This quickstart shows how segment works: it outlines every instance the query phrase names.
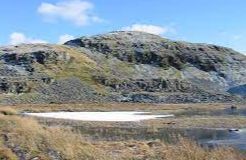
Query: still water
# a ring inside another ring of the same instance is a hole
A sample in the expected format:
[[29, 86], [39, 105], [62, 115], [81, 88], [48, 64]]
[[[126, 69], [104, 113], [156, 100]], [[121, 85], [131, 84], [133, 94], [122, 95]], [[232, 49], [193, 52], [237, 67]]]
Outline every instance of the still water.
[[91, 121], [111, 121], [120, 122], [137, 121], [154, 119], [159, 118], [171, 117], [175, 116], [170, 114], [168, 115], [152, 115], [148, 112], [49, 112], [47, 113], [24, 113], [25, 115], [43, 117], [49, 118], [64, 119], [72, 120]]
[[[42, 117], [47, 118], [66, 119], [70, 120], [93, 121], [123, 122], [127, 124], [120, 127], [96, 127], [74, 126], [72, 128], [83, 135], [91, 138], [95, 140], [122, 141], [120, 140], [155, 140], [157, 139], [169, 143], [174, 143], [179, 135], [196, 141], [200, 144], [205, 147], [226, 146], [231, 146], [241, 150], [246, 151], [246, 129], [240, 129], [237, 131], [231, 131], [227, 129], [219, 129], [197, 128], [153, 128], [135, 127], [130, 125], [131, 122], [137, 122], [137, 121], [153, 119], [169, 117], [175, 116], [170, 114], [168, 115], [153, 115], [148, 112], [50, 112], [46, 113], [24, 113], [25, 115]], [[245, 110], [235, 112], [230, 110], [226, 110], [222, 111], [216, 111], [210, 114], [221, 115], [228, 114], [245, 115]], [[183, 113], [184, 115], [188, 113]]]

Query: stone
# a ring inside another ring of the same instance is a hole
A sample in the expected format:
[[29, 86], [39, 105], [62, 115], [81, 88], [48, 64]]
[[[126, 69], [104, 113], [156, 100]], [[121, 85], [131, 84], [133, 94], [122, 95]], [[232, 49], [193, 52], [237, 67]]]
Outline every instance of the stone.
[[16, 46], [6, 46], [0, 47], [0, 85], [1, 103], [15, 104], [16, 103], [60, 103], [102, 102], [169, 103], [204, 103], [223, 102], [221, 103], [241, 102], [245, 102], [246, 66], [246, 56], [229, 48], [208, 44], [203, 44], [174, 41], [169, 40], [156, 35], [140, 32], [120, 31], [95, 36], [78, 38], [67, 42], [63, 45], [39, 44], [24, 44]]

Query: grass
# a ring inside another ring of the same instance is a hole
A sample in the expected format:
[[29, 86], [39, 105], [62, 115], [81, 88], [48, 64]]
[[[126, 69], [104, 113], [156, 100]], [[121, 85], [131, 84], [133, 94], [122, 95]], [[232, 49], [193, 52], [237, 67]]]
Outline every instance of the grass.
[[[227, 115], [217, 116], [208, 114], [211, 112], [224, 110], [229, 109], [232, 105], [237, 106], [238, 109], [242, 109], [246, 107], [242, 104], [180, 104], [153, 104], [119, 103], [85, 103], [81, 104], [35, 104], [25, 104], [13, 106], [10, 107], [20, 112], [38, 112], [61, 111], [142, 111], [151, 112], [155, 114], [173, 114], [177, 117], [171, 118], [160, 119], [156, 120], [144, 121], [139, 124], [141, 126], [154, 126], [157, 128], [165, 127], [188, 128], [186, 127], [221, 128], [223, 127], [228, 128], [246, 128], [246, 118], [242, 116], [234, 115]], [[92, 126], [103, 127], [108, 125], [116, 127], [120, 127], [118, 123], [114, 123], [106, 122], [108, 123], [100, 122], [95, 123], [89, 122], [73, 122], [77, 125], [87, 125]], [[204, 115], [200, 113], [205, 113]], [[186, 113], [193, 113], [191, 114]]]
[[191, 127], [208, 128], [245, 128], [246, 126], [246, 118], [242, 116], [234, 116], [236, 117], [230, 116], [197, 116], [193, 117], [186, 117], [178, 118], [174, 120], [172, 120], [175, 124], [176, 127], [183, 127], [187, 128]]
[[168, 111], [169, 112], [179, 112], [184, 111], [189, 109], [192, 110], [196, 110], [200, 109], [207, 110], [223, 109], [230, 108], [231, 105], [234, 105], [240, 108], [246, 107], [242, 104], [231, 104], [213, 103], [211, 104], [207, 103], [201, 104], [203, 103], [197, 104], [156, 104], [150, 103], [152, 104], [144, 103], [89, 103], [84, 102], [86, 103], [80, 104], [75, 104], [77, 103], [69, 104], [21, 104], [9, 107], [13, 108], [18, 111], [28, 110], [36, 112], [51, 111], [63, 110], [86, 111], [90, 110], [91, 111], [115, 111], [113, 110], [120, 111], [135, 110], [135, 111], [139, 110], [141, 111], [164, 112]]
[[107, 159], [106, 157], [100, 149], [97, 149], [88, 142], [85, 141], [81, 135], [73, 133], [68, 129], [61, 127], [48, 127], [40, 125], [37, 121], [30, 118], [21, 117], [17, 116], [1, 115], [0, 118], [0, 134], [2, 139], [4, 139], [4, 143], [0, 148], [0, 152], [2, 157], [8, 157], [5, 159], [14, 159], [18, 153], [18, 155], [24, 155], [25, 159], [30, 159], [36, 157], [42, 157], [42, 159], [51, 159], [52, 156], [59, 157], [62, 159], [86, 159], [91, 160], [97, 159], [101, 160]]
[[237, 154], [234, 149], [224, 148], [219, 148], [212, 150], [202, 148], [195, 143], [191, 141], [186, 139], [181, 138], [177, 144], [173, 145], [162, 143], [158, 141], [146, 142], [135, 141], [115, 142], [110, 143], [105, 146], [105, 142], [101, 142], [97, 147], [103, 148], [106, 152], [110, 152], [113, 150], [119, 153], [113, 158], [117, 159], [128, 160], [138, 160], [142, 159], [157, 160], [244, 160], [243, 155]]
[[1, 107], [0, 110], [0, 114], [7, 115], [16, 115], [17, 113], [17, 111], [9, 107]]
[[[230, 148], [217, 148], [212, 150], [201, 147], [193, 141], [181, 138], [178, 139], [177, 143], [171, 143], [155, 140], [151, 141], [141, 140], [111, 141], [106, 141], [100, 138], [95, 141], [90, 136], [86, 136], [71, 128], [74, 125], [80, 125], [90, 127], [99, 127], [117, 125], [108, 123], [98, 122], [72, 122], [68, 125], [64, 125], [60, 122], [55, 125], [50, 125], [36, 119], [18, 116], [18, 113], [27, 110], [36, 112], [47, 111], [57, 111], [61, 110], [80, 111], [88, 111], [131, 110], [133, 109], [157, 112], [173, 111], [180, 112], [194, 107], [197, 105], [177, 105], [123, 104], [119, 103], [103, 104], [69, 104], [59, 105], [55, 104], [49, 105], [24, 105], [0, 107], [0, 160], [16, 160], [22, 155], [27, 159], [31, 159], [37, 157], [41, 159], [48, 160], [54, 157], [65, 160], [78, 160], [82, 159], [89, 160], [138, 160], [142, 159], [157, 160], [167, 159], [168, 160], [245, 160], [245, 154], [242, 154]], [[165, 119], [161, 121], [157, 120], [141, 122], [137, 125], [149, 126], [153, 128], [168, 126], [167, 122], [175, 121], [176, 127], [182, 127], [219, 126], [223, 126], [223, 123], [229, 125], [239, 125], [246, 122], [244, 117], [237, 117], [238, 120], [232, 117], [203, 117], [196, 116], [192, 117], [180, 117], [176, 119]], [[213, 107], [217, 109], [222, 109], [227, 108], [231, 104], [200, 104], [199, 109], [204, 110], [209, 110]], [[243, 107], [239, 105], [236, 106]]]
[[111, 160], [115, 159], [124, 160], [146, 159], [155, 160], [161, 159], [174, 160], [222, 160], [243, 160], [244, 157], [231, 148], [219, 148], [214, 150], [210, 150], [202, 148], [195, 143], [185, 139], [181, 139], [177, 144], [166, 144], [158, 141], [154, 142], [136, 141], [114, 142], [106, 141], [90, 141], [86, 140], [79, 134], [73, 132], [69, 129], [59, 127], [49, 127], [43, 126], [33, 119], [29, 118], [15, 116], [3, 115], [0, 118], [1, 125], [0, 127], [1, 139], [5, 137], [4, 144], [0, 146], [0, 159], [13, 160], [17, 159], [17, 155], [23, 154], [28, 159], [38, 157], [41, 159], [50, 159], [55, 156], [61, 159], [74, 160], [78, 160], [82, 159], [89, 160]]
[[100, 68], [97, 68], [96, 63], [91, 59], [85, 55], [74, 49], [63, 46], [55, 46], [55, 49], [62, 53], [66, 53], [69, 58], [66, 63], [62, 62], [52, 63], [43, 65], [41, 64], [35, 64], [38, 66], [35, 66], [41, 70], [41, 71], [46, 73], [57, 79], [69, 77], [77, 77], [86, 82], [91, 83], [92, 81], [92, 73], [98, 70]]
[[62, 79], [70, 77], [76, 77], [80, 79], [83, 83], [89, 86], [94, 88], [98, 93], [105, 94], [106, 92], [104, 87], [96, 82], [94, 78], [94, 76], [99, 74], [99, 73], [104, 75], [106, 73], [102, 67], [98, 65], [95, 61], [84, 54], [80, 51], [76, 49], [64, 46], [59, 46], [55, 45], [54, 48], [58, 51], [67, 55], [68, 59], [67, 61], [59, 61], [51, 63], [46, 63], [45, 65], [37, 63], [34, 64], [38, 72], [45, 73], [51, 77], [55, 79]]
[[17, 156], [12, 152], [12, 150], [4, 146], [3, 141], [4, 140], [0, 139], [0, 160], [17, 160]]
[[11, 149], [3, 147], [0, 147], [0, 159], [3, 160], [17, 160], [18, 159], [16, 155], [11, 151]]

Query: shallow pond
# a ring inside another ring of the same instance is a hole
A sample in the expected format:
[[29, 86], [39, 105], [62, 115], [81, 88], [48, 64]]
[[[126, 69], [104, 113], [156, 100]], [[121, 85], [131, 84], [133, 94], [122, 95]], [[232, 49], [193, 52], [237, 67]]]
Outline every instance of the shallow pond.
[[179, 136], [191, 139], [196, 141], [200, 144], [205, 147], [226, 146], [231, 146], [236, 148], [242, 150], [246, 151], [246, 129], [242, 129], [238, 131], [230, 131], [227, 129], [214, 129], [192, 128], [189, 129], [185, 128], [157, 128], [159, 129], [153, 128], [137, 128], [123, 127], [119, 128], [113, 127], [93, 128], [89, 128], [81, 126], [73, 126], [74, 130], [78, 132], [95, 140], [119, 141], [130, 140], [155, 140], [157, 139], [169, 143], [175, 143], [178, 139]]
[[46, 113], [24, 113], [25, 115], [41, 117], [49, 118], [64, 119], [72, 120], [91, 121], [114, 121], [119, 122], [136, 121], [147, 120], [161, 118], [169, 117], [173, 117], [174, 116], [170, 114], [168, 115], [152, 115], [148, 112], [50, 112]]
[[242, 150], [246, 151], [246, 129], [242, 129], [238, 131], [230, 131], [229, 133], [225, 134], [225, 136], [212, 139], [204, 142], [205, 145], [212, 146], [216, 145], [217, 146], [232, 146], [241, 150]]
[[[77, 132], [79, 132], [86, 137], [95, 140], [119, 141], [126, 140], [154, 140], [158, 139], [164, 142], [173, 143], [177, 140], [179, 136], [185, 137], [196, 141], [205, 147], [224, 146], [231, 146], [236, 148], [242, 150], [246, 151], [246, 129], [241, 129], [238, 131], [230, 131], [227, 129], [220, 129], [186, 128], [164, 128], [138, 127], [130, 124], [136, 122], [143, 120], [158, 119], [158, 118], [173, 117], [171, 114], [167, 115], [154, 115], [149, 112], [50, 112], [48, 113], [24, 113], [25, 115], [41, 117], [42, 118], [49, 118], [73, 120], [92, 121], [120, 122], [123, 124], [119, 127], [91, 127], [80, 125], [72, 125], [71, 127]], [[216, 111], [215, 115], [221, 114], [225, 114], [225, 111], [217, 113]], [[227, 114], [232, 112], [226, 110]]]

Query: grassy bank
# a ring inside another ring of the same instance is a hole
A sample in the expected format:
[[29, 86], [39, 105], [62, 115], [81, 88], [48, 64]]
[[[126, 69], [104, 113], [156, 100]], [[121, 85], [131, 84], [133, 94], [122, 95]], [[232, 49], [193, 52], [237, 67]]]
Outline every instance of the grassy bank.
[[[151, 112], [155, 114], [173, 114], [176, 116], [173, 118], [168, 118], [155, 120], [145, 121], [138, 123], [138, 125], [145, 126], [153, 126], [157, 128], [168, 127], [172, 127], [185, 128], [189, 127], [218, 128], [246, 128], [246, 120], [245, 116], [235, 115], [212, 115], [212, 113], [216, 111], [218, 112], [226, 110], [231, 108], [231, 106], [236, 106], [238, 110], [241, 109], [246, 109], [246, 106], [242, 104], [179, 104], [148, 104], [126, 103], [86, 103], [82, 104], [42, 104], [44, 105], [26, 104], [13, 106], [9, 107], [19, 112], [38, 112], [61, 111], [142, 111]], [[79, 125], [84, 125], [101, 127], [106, 126], [112, 126], [119, 127], [119, 123], [114, 123], [106, 122], [108, 123], [100, 122], [95, 123], [91, 122], [86, 122], [76, 121], [72, 124]], [[61, 124], [67, 124], [69, 121], [62, 121], [62, 120], [58, 122]]]
[[245, 158], [236, 151], [230, 148], [219, 148], [212, 150], [202, 148], [195, 143], [185, 139], [180, 138], [178, 143], [174, 144], [170, 144], [158, 141], [136, 141], [132, 140], [126, 141], [95, 141], [87, 139], [81, 135], [62, 125], [54, 127], [48, 126], [41, 124], [36, 120], [31, 118], [19, 116], [14, 108], [0, 107], [0, 160], [15, 160], [20, 158], [29, 159], [35, 158], [45, 160], [53, 159], [82, 160], [111, 160], [115, 159], [119, 160], [148, 159], [159, 160], [157, 159], [180, 160], [226, 160], [244, 160]]
[[[11, 114], [1, 114], [0, 117], [1, 148], [1, 154], [0, 159], [16, 159], [16, 157], [25, 157], [25, 159], [31, 159], [36, 157], [40, 159], [52, 159], [52, 157], [56, 157], [62, 159], [96, 159], [100, 156], [100, 159], [109, 159], [103, 153], [103, 152], [97, 149], [92, 145], [84, 140], [80, 135], [72, 132], [68, 129], [60, 127], [48, 127], [40, 125], [36, 120], [29, 118], [20, 117], [16, 115]], [[9, 109], [8, 113], [12, 113], [13, 109]], [[5, 113], [7, 109], [3, 109]], [[0, 113], [4, 113], [1, 110]]]
[[[168, 113], [181, 113], [179, 114], [186, 112], [194, 113], [194, 114], [199, 111], [207, 112], [215, 110], [219, 110], [228, 109], [232, 106], [236, 106], [238, 109], [246, 107], [244, 104], [219, 103], [210, 103], [176, 104], [162, 104], [134, 103], [93, 103], [87, 102], [89, 103], [81, 103], [75, 104], [77, 103], [67, 104], [22, 104], [10, 106], [9, 107], [14, 109], [20, 112], [26, 111], [35, 112], [62, 111], [60, 110], [67, 111], [149, 111], [159, 113], [163, 112]], [[3, 106], [1, 107], [5, 107], [7, 106]]]

